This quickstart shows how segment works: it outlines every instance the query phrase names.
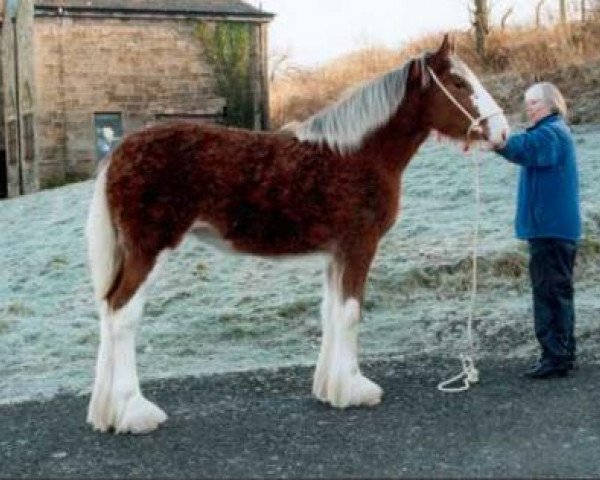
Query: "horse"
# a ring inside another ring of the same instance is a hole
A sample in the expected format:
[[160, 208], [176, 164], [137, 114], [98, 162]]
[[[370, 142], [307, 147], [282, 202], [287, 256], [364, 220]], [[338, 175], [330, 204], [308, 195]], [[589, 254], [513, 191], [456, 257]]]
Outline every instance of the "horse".
[[455, 54], [453, 42], [445, 35], [440, 47], [407, 61], [402, 66], [363, 85], [333, 105], [290, 127], [292, 132], [257, 132], [214, 125], [175, 123], [155, 126], [128, 135], [99, 168], [86, 226], [91, 277], [100, 318], [100, 342], [87, 420], [96, 430], [138, 434], [155, 430], [168, 416], [141, 394], [134, 355], [136, 326], [142, 315], [146, 289], [159, 266], [187, 235], [194, 235], [227, 251], [273, 258], [318, 253], [326, 258], [321, 311], [322, 341], [311, 389], [318, 400], [338, 408], [376, 405], [381, 401], [382, 389], [361, 373], [358, 358], [358, 329], [366, 279], [380, 240], [395, 222], [400, 210], [401, 176], [411, 158], [433, 130], [458, 142], [499, 144], [508, 133], [508, 123], [499, 106], [464, 62]]

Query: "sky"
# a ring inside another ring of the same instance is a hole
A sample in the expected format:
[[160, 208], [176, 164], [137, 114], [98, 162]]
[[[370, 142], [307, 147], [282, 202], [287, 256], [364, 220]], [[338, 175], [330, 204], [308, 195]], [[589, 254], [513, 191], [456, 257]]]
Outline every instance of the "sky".
[[[448, 29], [469, 29], [468, 0], [260, 0], [246, 0], [255, 6], [276, 14], [269, 31], [270, 51], [276, 54], [283, 53], [290, 55], [292, 63], [304, 66], [314, 66], [347, 52], [369, 45], [380, 45], [395, 48], [401, 47], [403, 43], [427, 33], [444, 31]], [[501, 16], [509, 7], [514, 6], [514, 11], [508, 24], [525, 23], [534, 19], [536, 0], [491, 0], [493, 20], [498, 23]], [[546, 0], [546, 16], [559, 0]]]

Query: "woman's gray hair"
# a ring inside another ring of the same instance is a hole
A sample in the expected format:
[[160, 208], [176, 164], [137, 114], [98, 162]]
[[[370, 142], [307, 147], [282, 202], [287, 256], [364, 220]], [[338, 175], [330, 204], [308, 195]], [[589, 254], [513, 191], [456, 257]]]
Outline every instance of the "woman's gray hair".
[[559, 89], [553, 84], [549, 82], [540, 82], [529, 87], [525, 94], [525, 100], [533, 99], [542, 100], [552, 113], [558, 113], [565, 117], [567, 116], [567, 108], [565, 100]]

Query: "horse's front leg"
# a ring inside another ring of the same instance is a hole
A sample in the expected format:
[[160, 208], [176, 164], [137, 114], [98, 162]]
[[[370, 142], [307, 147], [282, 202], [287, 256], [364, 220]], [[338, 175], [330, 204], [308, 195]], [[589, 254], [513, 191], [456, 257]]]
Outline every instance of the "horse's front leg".
[[355, 251], [351, 255], [345, 254], [331, 261], [325, 274], [322, 314], [323, 331], [321, 350], [313, 381], [313, 394], [320, 400], [340, 408], [363, 405], [375, 405], [380, 402], [382, 394], [381, 388], [361, 374], [358, 361], [358, 332], [364, 286], [376, 245], [366, 252], [363, 250], [359, 253]]

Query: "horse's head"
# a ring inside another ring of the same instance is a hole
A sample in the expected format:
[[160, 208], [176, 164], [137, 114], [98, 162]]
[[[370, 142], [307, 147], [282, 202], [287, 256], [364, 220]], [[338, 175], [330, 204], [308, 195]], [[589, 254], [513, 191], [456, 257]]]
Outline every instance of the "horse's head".
[[476, 140], [485, 140], [493, 144], [501, 144], [509, 133], [508, 123], [501, 109], [468, 66], [454, 54], [454, 44], [446, 35], [441, 46], [436, 52], [426, 55], [423, 59], [413, 61], [410, 74], [412, 79], [421, 83], [423, 90], [423, 119], [427, 127], [455, 139], [467, 141]]

